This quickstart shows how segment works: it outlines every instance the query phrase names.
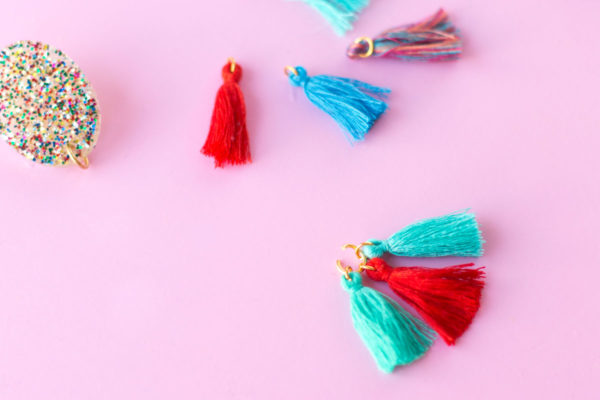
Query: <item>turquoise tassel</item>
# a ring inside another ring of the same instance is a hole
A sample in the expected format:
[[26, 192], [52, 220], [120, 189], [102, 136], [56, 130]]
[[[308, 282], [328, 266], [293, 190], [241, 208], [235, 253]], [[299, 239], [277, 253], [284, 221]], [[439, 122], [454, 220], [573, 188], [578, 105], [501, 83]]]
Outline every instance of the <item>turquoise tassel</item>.
[[357, 14], [365, 8], [369, 4], [369, 0], [302, 0], [306, 3], [318, 11], [332, 26], [337, 35], [343, 36], [348, 30], [352, 29], [352, 24], [357, 18]]
[[418, 257], [430, 257], [453, 256], [477, 257], [483, 254], [483, 241], [474, 213], [462, 212], [424, 220], [408, 226], [391, 236], [386, 240], [368, 240], [374, 245], [365, 245], [362, 249], [363, 254], [368, 258], [380, 257], [385, 253], [390, 253], [397, 256]]
[[393, 300], [373, 289], [363, 286], [360, 274], [356, 272], [349, 272], [349, 280], [342, 276], [342, 287], [350, 293], [351, 313], [355, 328], [374, 358], [378, 366], [383, 372], [390, 373], [396, 366], [409, 364], [424, 355], [431, 346], [435, 337], [435, 333], [425, 325], [425, 323], [414, 317]]
[[387, 109], [387, 105], [383, 100], [391, 90], [384, 88], [376, 87], [360, 81], [345, 78], [323, 75], [309, 77], [303, 67], [298, 66], [290, 69], [289, 78], [292, 84], [296, 86], [302, 86], [308, 99], [318, 107], [332, 116], [341, 127], [350, 134], [350, 140], [362, 141], [373, 124]]

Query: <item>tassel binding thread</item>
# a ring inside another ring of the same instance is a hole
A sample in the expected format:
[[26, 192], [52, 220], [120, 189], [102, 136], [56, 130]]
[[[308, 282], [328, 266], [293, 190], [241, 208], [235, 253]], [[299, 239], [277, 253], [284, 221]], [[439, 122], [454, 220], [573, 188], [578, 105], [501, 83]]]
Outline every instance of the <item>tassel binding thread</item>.
[[358, 58], [377, 57], [394, 58], [409, 61], [447, 61], [459, 58], [462, 52], [462, 41], [446, 12], [442, 8], [435, 14], [420, 22], [390, 29], [373, 38], [363, 37], [357, 39], [348, 47], [347, 54], [349, 58]]

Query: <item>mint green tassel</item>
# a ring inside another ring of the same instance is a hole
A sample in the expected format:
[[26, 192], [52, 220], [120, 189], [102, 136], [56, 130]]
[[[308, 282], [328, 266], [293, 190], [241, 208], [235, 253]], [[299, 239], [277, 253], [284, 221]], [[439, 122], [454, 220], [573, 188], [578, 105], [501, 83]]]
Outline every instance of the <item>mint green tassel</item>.
[[330, 23], [338, 35], [343, 36], [348, 30], [352, 29], [352, 24], [357, 18], [357, 14], [369, 4], [369, 0], [302, 0], [306, 3], [321, 13], [326, 20]]
[[397, 256], [418, 257], [430, 257], [453, 256], [477, 257], [483, 254], [483, 240], [474, 213], [462, 212], [439, 217], [423, 220], [408, 226], [391, 236], [386, 240], [368, 240], [374, 245], [367, 245], [362, 248], [363, 254], [368, 258], [380, 257], [385, 253], [390, 253]]
[[349, 272], [350, 281], [342, 276], [342, 287], [350, 293], [351, 313], [355, 328], [375, 359], [378, 366], [383, 372], [390, 373], [396, 366], [409, 364], [424, 355], [431, 346], [436, 334], [422, 322], [401, 308], [401, 306], [386, 296], [373, 289], [363, 286], [360, 274], [356, 272]]

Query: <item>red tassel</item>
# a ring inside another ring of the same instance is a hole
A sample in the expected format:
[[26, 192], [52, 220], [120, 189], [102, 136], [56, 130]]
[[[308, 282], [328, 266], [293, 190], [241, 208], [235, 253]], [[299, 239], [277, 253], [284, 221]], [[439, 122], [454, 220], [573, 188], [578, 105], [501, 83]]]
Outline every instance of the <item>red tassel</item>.
[[387, 281], [391, 289], [410, 305], [415, 308], [426, 322], [443, 338], [448, 345], [453, 345], [469, 326], [480, 306], [481, 292], [484, 286], [483, 279], [485, 275], [481, 268], [470, 269], [474, 264], [466, 264], [437, 269], [421, 267], [401, 267], [393, 268], [388, 265], [380, 258], [372, 258], [367, 264], [375, 269], [367, 271], [368, 276], [374, 280], [381, 281]]
[[227, 164], [234, 165], [243, 164], [251, 162], [248, 133], [246, 126], [246, 112], [243, 94], [238, 84], [242, 75], [242, 67], [231, 59], [222, 69], [223, 84], [218, 91], [215, 102], [209, 133], [201, 153], [215, 158], [215, 167], [223, 167]]

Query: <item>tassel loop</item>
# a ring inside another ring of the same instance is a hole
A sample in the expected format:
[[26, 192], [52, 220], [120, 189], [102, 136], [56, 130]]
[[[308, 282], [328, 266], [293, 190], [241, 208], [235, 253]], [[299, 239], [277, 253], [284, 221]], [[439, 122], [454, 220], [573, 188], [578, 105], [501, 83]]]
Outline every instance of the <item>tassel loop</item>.
[[372, 268], [367, 272], [368, 277], [373, 280], [378, 281], [389, 281], [390, 277], [394, 270], [394, 269], [385, 263], [382, 259], [378, 258], [373, 259], [369, 260], [368, 264], [366, 264]]
[[293, 86], [300, 87], [304, 87], [307, 83], [309, 79], [307, 72], [304, 68], [299, 66], [297, 67], [286, 66], [284, 70], [289, 79]]
[[369, 258], [380, 257], [386, 253], [390, 253], [390, 248], [387, 240], [383, 240], [371, 239], [369, 241], [369, 245], [365, 246], [363, 251], [364, 257]]
[[373, 55], [375, 47], [374, 40], [368, 37], [364, 36], [356, 39], [353, 43], [348, 50], [348, 56], [351, 58], [367, 58]]
[[242, 75], [242, 68], [237, 64], [233, 58], [229, 58], [227, 64], [223, 66], [221, 75], [224, 83], [232, 82], [236, 83], [236, 84], [240, 82]]

